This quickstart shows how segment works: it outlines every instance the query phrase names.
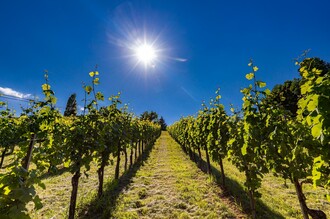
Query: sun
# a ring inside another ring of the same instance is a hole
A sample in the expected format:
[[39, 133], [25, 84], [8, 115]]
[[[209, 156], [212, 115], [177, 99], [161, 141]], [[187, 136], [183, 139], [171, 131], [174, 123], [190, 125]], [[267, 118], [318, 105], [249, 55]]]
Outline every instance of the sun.
[[157, 57], [156, 51], [154, 47], [151, 45], [144, 43], [146, 44], [139, 45], [141, 46], [136, 47], [135, 51], [135, 55], [138, 59], [138, 61], [143, 63], [146, 65], [152, 64], [155, 60]]

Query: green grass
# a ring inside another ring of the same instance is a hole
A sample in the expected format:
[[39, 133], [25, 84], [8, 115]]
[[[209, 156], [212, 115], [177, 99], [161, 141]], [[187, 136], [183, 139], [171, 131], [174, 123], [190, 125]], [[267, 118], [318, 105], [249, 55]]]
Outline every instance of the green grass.
[[[272, 210], [279, 213], [281, 215], [286, 218], [303, 218], [300, 210], [300, 206], [298, 200], [295, 190], [294, 185], [287, 179], [286, 184], [283, 178], [276, 177], [271, 174], [267, 174], [262, 181], [262, 185], [259, 191], [261, 192], [262, 196], [260, 200], [268, 207]], [[307, 203], [308, 207], [312, 209], [316, 209], [324, 211], [330, 217], [330, 204], [323, 195], [327, 193], [324, 189], [320, 188], [314, 189], [312, 185], [308, 184], [303, 184], [303, 190], [305, 195], [307, 199]], [[228, 177], [233, 179], [242, 184], [244, 179], [245, 179], [244, 174], [240, 173], [230, 162], [226, 161], [224, 163], [226, 174], [227, 172]]]
[[[258, 190], [262, 195], [257, 204], [257, 218], [292, 218], [298, 219], [303, 218], [300, 210], [300, 206], [296, 194], [294, 186], [289, 180], [286, 181], [280, 177], [276, 177], [272, 174], [266, 174], [262, 182], [261, 188]], [[240, 172], [235, 166], [225, 159], [223, 163], [226, 176], [226, 185], [229, 192], [233, 197], [238, 205], [247, 212], [249, 211], [249, 201], [243, 186], [245, 178], [245, 174]], [[330, 204], [323, 195], [327, 192], [322, 188], [318, 188], [314, 189], [312, 185], [308, 184], [303, 184], [303, 190], [307, 200], [307, 204], [309, 208], [314, 209], [321, 210], [325, 212], [327, 216], [330, 216]], [[216, 180], [219, 181], [220, 175], [220, 168], [218, 163], [211, 162]], [[205, 161], [205, 152], [202, 155]]]
[[119, 196], [115, 203], [115, 208], [111, 216], [113, 218], [182, 218], [246, 218], [246, 216], [233, 204], [223, 200], [219, 196], [222, 192], [218, 185], [198, 168], [182, 151], [179, 145], [171, 138], [167, 132], [163, 132], [162, 136], [157, 141], [148, 159], [145, 163], [131, 180], [131, 182]]
[[[72, 186], [71, 185], [71, 180], [72, 174], [69, 172], [64, 172], [63, 174], [55, 176], [50, 177], [43, 180], [46, 186], [45, 190], [38, 188], [37, 191], [40, 197], [43, 201], [44, 207], [36, 212], [31, 211], [31, 215], [35, 218], [67, 218], [69, 205]], [[79, 211], [81, 207], [93, 200], [97, 193], [98, 183], [97, 169], [97, 165], [93, 163], [87, 177], [86, 175], [82, 174], [79, 181], [78, 195], [77, 206], [76, 210]], [[105, 167], [104, 175], [105, 183], [112, 181], [114, 178], [114, 165]], [[121, 175], [124, 170], [123, 164], [121, 167]]]

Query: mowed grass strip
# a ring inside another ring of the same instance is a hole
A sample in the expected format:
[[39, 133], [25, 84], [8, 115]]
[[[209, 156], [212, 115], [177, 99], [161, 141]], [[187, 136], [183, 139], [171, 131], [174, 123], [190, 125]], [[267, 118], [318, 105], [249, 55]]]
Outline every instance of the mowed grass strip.
[[222, 192], [217, 184], [197, 167], [181, 149], [179, 145], [171, 138], [167, 132], [163, 132], [161, 136], [157, 141], [146, 162], [131, 180], [131, 182], [115, 202], [115, 209], [110, 218], [202, 218], [247, 218], [247, 216], [240, 211], [238, 207], [221, 199]]

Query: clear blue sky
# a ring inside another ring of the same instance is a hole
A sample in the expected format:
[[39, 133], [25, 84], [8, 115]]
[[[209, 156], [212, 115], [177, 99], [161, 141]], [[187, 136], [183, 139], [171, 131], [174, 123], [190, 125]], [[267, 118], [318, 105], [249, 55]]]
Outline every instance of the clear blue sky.
[[[299, 76], [292, 60], [307, 49], [311, 49], [310, 56], [316, 56], [330, 62], [330, 20], [329, 16], [330, 0], [306, 1], [302, 0], [256, 1], [227, 1], [215, 0], [195, 1], [191, 0], [139, 1], [94, 0], [18, 1], [2, 1], [0, 9], [0, 25], [1, 29], [0, 40], [0, 89], [9, 88], [11, 93], [17, 90], [16, 96], [31, 94], [41, 96], [41, 85], [43, 81], [43, 70], [48, 69], [51, 84], [58, 98], [58, 107], [64, 108], [67, 100], [71, 93], [77, 93], [78, 104], [82, 107], [83, 91], [80, 84], [89, 80], [88, 72], [94, 69], [96, 63], [99, 67], [101, 84], [98, 88], [107, 96], [121, 91], [123, 102], [128, 103], [135, 113], [139, 115], [146, 110], [154, 110], [164, 117], [168, 124], [182, 117], [197, 112], [203, 99], [207, 101], [213, 96], [217, 86], [221, 88], [222, 101], [227, 108], [231, 102], [240, 108], [242, 96], [238, 90], [248, 84], [244, 75], [250, 71], [247, 64], [251, 57], [260, 68], [259, 76], [271, 89], [274, 85]], [[141, 63], [136, 66], [136, 57], [132, 57], [132, 52], [129, 48], [135, 41], [146, 37], [158, 50], [155, 66], [146, 69]], [[12, 106], [25, 105], [20, 101], [9, 101]]]

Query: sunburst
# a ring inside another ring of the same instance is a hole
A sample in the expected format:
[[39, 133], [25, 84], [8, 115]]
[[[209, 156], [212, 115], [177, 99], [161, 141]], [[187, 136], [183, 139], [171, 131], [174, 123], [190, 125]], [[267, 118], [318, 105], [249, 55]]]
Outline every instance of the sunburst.
[[153, 63], [156, 59], [157, 57], [157, 53], [155, 49], [152, 45], [145, 43], [136, 47], [135, 52], [135, 56], [137, 57], [138, 61], [142, 63], [147, 66], [149, 65], [153, 65]]

